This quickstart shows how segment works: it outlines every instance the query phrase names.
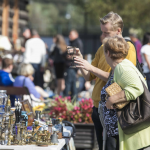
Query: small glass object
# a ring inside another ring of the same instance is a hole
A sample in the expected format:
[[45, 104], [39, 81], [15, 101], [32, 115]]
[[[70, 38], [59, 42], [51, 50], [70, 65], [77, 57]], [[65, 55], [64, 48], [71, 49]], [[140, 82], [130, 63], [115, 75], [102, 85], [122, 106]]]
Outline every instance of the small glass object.
[[5, 129], [4, 133], [5, 135], [5, 145], [9, 144], [8, 143], [8, 124], [10, 123], [6, 122], [5, 123]]
[[8, 98], [6, 94], [6, 90], [0, 90], [0, 119], [1, 121], [5, 112], [5, 108], [7, 101]]
[[53, 125], [51, 124], [48, 125], [48, 130], [51, 135], [52, 135], [53, 131], [52, 129]]
[[7, 102], [7, 98], [8, 98], [6, 94], [6, 90], [0, 90], [0, 113], [4, 112], [5, 111], [5, 107]]
[[59, 120], [58, 126], [59, 132], [62, 132], [63, 134], [63, 127], [62, 122], [62, 118], [57, 119]]
[[23, 125], [27, 126], [28, 124], [28, 116], [26, 111], [21, 111], [21, 117], [22, 117], [25, 124]]
[[70, 61], [70, 68], [76, 68], [76, 64], [74, 63], [74, 59], [73, 55], [76, 54], [76, 47], [70, 46], [68, 48], [67, 46], [68, 55], [70, 55], [72, 57]]

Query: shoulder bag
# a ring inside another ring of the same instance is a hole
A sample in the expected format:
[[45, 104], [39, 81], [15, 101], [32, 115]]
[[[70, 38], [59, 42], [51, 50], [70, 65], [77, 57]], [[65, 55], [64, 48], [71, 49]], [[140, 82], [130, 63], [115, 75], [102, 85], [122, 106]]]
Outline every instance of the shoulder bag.
[[135, 100], [131, 100], [129, 104], [127, 105], [122, 109], [117, 109], [117, 114], [119, 123], [121, 127], [125, 134], [130, 134], [135, 133], [144, 129], [150, 126], [150, 93], [149, 91], [141, 79], [140, 77], [140, 79], [141, 81], [144, 89], [144, 93]]

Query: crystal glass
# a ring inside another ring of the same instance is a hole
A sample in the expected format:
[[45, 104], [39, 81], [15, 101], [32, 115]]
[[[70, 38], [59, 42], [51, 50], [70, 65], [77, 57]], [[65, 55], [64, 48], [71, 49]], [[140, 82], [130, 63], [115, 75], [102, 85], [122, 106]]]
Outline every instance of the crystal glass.
[[3, 112], [6, 105], [7, 99], [7, 97], [6, 90], [0, 90], [0, 112]]
[[48, 125], [48, 129], [49, 133], [51, 133], [52, 135], [53, 131], [52, 129], [53, 125], [52, 124], [50, 125]]
[[68, 56], [69, 54], [72, 58], [70, 61], [70, 68], [76, 68], [76, 66], [74, 62], [74, 58], [73, 55], [76, 54], [76, 47], [70, 46], [68, 48], [67, 46]]
[[0, 90], [0, 120], [2, 120], [3, 115], [5, 112], [5, 108], [7, 100], [8, 96], [7, 98], [6, 90]]

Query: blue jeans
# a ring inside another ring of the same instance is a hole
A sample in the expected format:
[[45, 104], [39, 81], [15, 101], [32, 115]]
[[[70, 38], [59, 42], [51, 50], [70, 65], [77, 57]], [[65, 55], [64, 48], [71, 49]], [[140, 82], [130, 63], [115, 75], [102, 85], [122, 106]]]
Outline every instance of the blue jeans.
[[72, 97], [76, 95], [77, 94], [76, 81], [76, 70], [71, 68], [67, 68], [66, 70], [65, 83], [65, 87], [66, 85], [64, 92], [64, 96], [71, 96]]
[[82, 76], [78, 78], [79, 83], [78, 92], [79, 93], [84, 90], [85, 90], [85, 85], [84, 87], [85, 81], [84, 76], [83, 78]]

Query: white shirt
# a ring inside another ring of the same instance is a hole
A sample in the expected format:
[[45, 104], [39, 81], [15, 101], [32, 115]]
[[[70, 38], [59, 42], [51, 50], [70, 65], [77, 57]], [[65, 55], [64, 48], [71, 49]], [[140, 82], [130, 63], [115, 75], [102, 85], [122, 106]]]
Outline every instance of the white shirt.
[[144, 45], [143, 47], [142, 45], [141, 51], [142, 61], [144, 65], [143, 67], [144, 71], [144, 73], [146, 73], [150, 72], [150, 70], [149, 69], [146, 61], [144, 55], [145, 53], [148, 57], [149, 62], [150, 60], [150, 45]]
[[27, 41], [25, 45], [25, 50], [26, 48], [24, 55], [24, 62], [27, 63], [33, 63], [38, 64], [42, 63], [42, 67], [44, 65], [43, 63], [45, 55], [46, 55], [46, 47], [43, 41], [39, 38], [32, 38], [28, 40]]

